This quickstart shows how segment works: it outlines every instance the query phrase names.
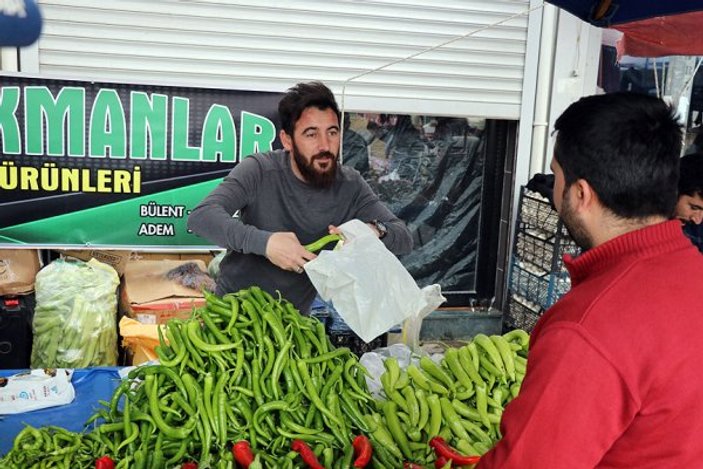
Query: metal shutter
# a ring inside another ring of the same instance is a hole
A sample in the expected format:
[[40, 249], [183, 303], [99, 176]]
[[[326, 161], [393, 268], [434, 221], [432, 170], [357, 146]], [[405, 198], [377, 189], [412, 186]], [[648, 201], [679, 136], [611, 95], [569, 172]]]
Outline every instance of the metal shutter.
[[[346, 79], [528, 10], [529, 0], [333, 0], [185, 0], [115, 1], [93, 0], [40, 0], [45, 28], [34, 50], [23, 50], [22, 70], [49, 77], [269, 91], [282, 91], [298, 81], [317, 79], [325, 82], [339, 95]], [[519, 119], [527, 43], [528, 15], [523, 15], [442, 48], [359, 79], [346, 86], [345, 107], [349, 110]]]

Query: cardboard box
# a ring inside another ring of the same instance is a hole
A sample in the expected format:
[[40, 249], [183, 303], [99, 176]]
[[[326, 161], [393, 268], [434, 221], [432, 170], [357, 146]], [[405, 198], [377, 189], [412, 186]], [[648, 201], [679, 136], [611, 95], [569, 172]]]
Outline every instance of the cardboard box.
[[125, 267], [121, 297], [121, 309], [124, 314], [145, 324], [162, 324], [173, 318], [188, 318], [193, 308], [204, 307], [206, 302], [199, 289], [186, 287], [173, 278], [169, 278], [168, 273], [179, 267], [192, 263], [205, 275], [207, 271], [205, 263], [199, 260], [192, 261], [172, 260], [143, 260], [129, 261]]
[[143, 261], [166, 260], [180, 260], [180, 254], [173, 252], [145, 252], [133, 251], [130, 255], [129, 261]]
[[133, 251], [130, 255], [130, 260], [200, 260], [205, 263], [206, 267], [214, 257], [213, 253], [201, 252], [147, 252]]
[[22, 295], [31, 293], [34, 289], [36, 274], [40, 270], [41, 266], [38, 250], [32, 249], [0, 249], [0, 296], [9, 295]]
[[179, 255], [181, 260], [199, 260], [203, 261], [207, 268], [209, 263], [215, 256], [211, 253], [183, 253]]
[[95, 249], [88, 250], [61, 250], [60, 252], [65, 256], [70, 256], [84, 261], [88, 261], [92, 258], [111, 266], [116, 270], [119, 276], [123, 275], [125, 267], [130, 256], [130, 251]]

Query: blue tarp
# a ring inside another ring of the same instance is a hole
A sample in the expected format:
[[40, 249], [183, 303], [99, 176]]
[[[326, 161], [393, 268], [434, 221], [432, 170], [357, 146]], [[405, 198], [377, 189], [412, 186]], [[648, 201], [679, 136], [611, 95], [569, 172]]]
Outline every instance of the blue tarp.
[[[655, 17], [672, 15], [703, 10], [703, 0], [608, 0], [547, 0], [548, 2], [566, 10], [585, 21], [602, 27]], [[599, 10], [602, 4], [604, 9]]]
[[[76, 392], [76, 396], [73, 402], [66, 405], [18, 414], [0, 416], [0, 455], [4, 455], [11, 449], [14, 438], [27, 424], [37, 427], [55, 425], [73, 431], [81, 431], [84, 424], [99, 406], [98, 401], [103, 400], [109, 401], [120, 380], [118, 367], [95, 367], [97, 368], [76, 369], [71, 380]], [[24, 370], [0, 370], [0, 377], [7, 377], [20, 372]]]

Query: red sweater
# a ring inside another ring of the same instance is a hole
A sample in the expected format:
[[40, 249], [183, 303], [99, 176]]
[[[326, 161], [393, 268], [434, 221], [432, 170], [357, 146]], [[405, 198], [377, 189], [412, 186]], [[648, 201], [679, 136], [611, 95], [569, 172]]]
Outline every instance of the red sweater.
[[703, 257], [683, 234], [678, 221], [669, 221], [622, 235], [587, 252], [575, 259], [565, 258], [572, 280], [572, 290], [544, 314], [533, 332], [526, 376], [519, 396], [506, 407], [501, 425], [503, 439], [482, 458], [479, 468], [569, 468], [703, 468], [703, 278]]

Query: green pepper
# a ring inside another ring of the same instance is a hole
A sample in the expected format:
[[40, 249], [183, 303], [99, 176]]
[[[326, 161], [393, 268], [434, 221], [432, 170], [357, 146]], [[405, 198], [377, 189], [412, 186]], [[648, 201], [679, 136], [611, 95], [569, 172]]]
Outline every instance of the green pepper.
[[329, 234], [313, 242], [303, 246], [307, 250], [311, 252], [316, 252], [320, 250], [325, 246], [330, 243], [335, 241], [339, 241], [343, 238], [338, 234]]
[[386, 423], [390, 432], [401, 451], [406, 458], [412, 459], [413, 455], [408, 443], [409, 443], [405, 432], [402, 428], [398, 415], [398, 407], [396, 403], [392, 401], [385, 401], [382, 407], [383, 412], [386, 419]]

